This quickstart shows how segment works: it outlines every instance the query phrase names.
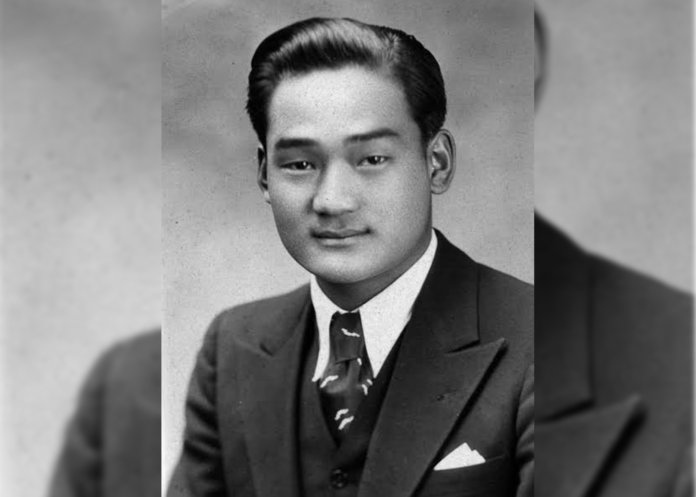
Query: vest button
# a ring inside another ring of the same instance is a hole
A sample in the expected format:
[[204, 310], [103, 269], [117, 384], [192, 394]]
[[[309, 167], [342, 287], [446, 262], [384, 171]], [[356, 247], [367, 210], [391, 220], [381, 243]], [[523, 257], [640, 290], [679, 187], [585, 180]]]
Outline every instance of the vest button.
[[340, 489], [345, 487], [348, 483], [348, 476], [345, 471], [340, 469], [336, 469], [331, 472], [330, 480], [331, 486], [336, 489]]

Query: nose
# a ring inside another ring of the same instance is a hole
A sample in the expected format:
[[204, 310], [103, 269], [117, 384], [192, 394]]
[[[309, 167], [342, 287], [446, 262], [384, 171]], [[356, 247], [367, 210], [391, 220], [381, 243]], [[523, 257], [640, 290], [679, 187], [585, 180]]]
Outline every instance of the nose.
[[319, 214], [335, 216], [355, 211], [358, 207], [358, 201], [356, 187], [352, 172], [352, 168], [347, 164], [333, 163], [335, 164], [328, 164], [324, 167], [319, 179], [312, 202], [312, 206], [314, 211]]

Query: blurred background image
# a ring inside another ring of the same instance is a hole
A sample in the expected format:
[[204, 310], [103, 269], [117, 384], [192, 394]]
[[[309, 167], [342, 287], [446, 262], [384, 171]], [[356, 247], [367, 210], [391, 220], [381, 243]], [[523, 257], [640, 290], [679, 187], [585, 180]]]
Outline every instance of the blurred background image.
[[692, 2], [685, 0], [668, 0], [658, 3], [647, 0], [594, 0], [579, 3], [568, 0], [550, 0], [536, 2], [546, 21], [548, 32], [547, 79], [537, 111], [534, 142], [535, 196], [538, 210], [587, 248], [684, 290], [693, 288], [693, 247], [692, 90]]
[[567, 1], [539, 2], [537, 8], [545, 22], [537, 22], [537, 74], [535, 144], [535, 190], [539, 215], [535, 225], [535, 344], [536, 370], [535, 403], [536, 493], [541, 497], [568, 495], [602, 497], [693, 496], [693, 333], [693, 243], [692, 2], [677, 0], [661, 3], [612, 1], [577, 3]]
[[3, 300], [2, 317], [3, 447], [2, 496], [46, 496], [65, 440], [67, 423], [76, 411], [79, 391], [105, 350], [159, 324], [161, 304], [161, 230], [159, 4], [149, 0], [7, 0], [2, 4], [2, 169], [0, 178]]
[[449, 105], [446, 125], [457, 141], [457, 172], [449, 192], [434, 199], [434, 224], [454, 243], [476, 259], [527, 281], [533, 281], [533, 38], [531, 1], [495, 0], [425, 2], [267, 1], [202, 0], [173, 6], [164, 13], [162, 62], [164, 288], [163, 393], [164, 472], [169, 473], [180, 452], [185, 396], [195, 356], [209, 322], [222, 309], [254, 299], [276, 295], [309, 282], [309, 275], [286, 253], [277, 234], [270, 207], [264, 202], [256, 182], [257, 140], [244, 109], [251, 56], [260, 42], [272, 32], [297, 20], [314, 16], [345, 17], [399, 28], [417, 37], [437, 57], [444, 75]]

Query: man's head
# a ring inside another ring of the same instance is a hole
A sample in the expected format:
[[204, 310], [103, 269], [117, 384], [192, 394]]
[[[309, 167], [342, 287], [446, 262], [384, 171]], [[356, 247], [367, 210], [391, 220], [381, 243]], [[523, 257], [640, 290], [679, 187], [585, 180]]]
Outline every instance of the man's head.
[[341, 19], [310, 19], [283, 29], [264, 40], [253, 57], [250, 79], [248, 111], [260, 141], [258, 182], [272, 210], [281, 239], [291, 255], [322, 282], [333, 284], [372, 283], [377, 288], [386, 286], [412, 265], [427, 247], [432, 223], [431, 194], [444, 192], [452, 180], [454, 165], [454, 142], [449, 132], [441, 129], [445, 115], [444, 85], [436, 60], [418, 41], [402, 32]]

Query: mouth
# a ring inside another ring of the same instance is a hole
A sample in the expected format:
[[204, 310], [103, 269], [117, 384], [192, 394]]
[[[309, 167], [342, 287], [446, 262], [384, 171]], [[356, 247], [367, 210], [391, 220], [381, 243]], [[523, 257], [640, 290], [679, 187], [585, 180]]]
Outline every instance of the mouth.
[[362, 236], [366, 235], [369, 231], [366, 229], [313, 229], [311, 232], [312, 236], [321, 243], [328, 245], [337, 245], [350, 243]]

